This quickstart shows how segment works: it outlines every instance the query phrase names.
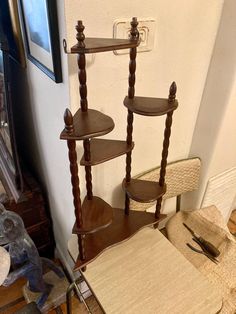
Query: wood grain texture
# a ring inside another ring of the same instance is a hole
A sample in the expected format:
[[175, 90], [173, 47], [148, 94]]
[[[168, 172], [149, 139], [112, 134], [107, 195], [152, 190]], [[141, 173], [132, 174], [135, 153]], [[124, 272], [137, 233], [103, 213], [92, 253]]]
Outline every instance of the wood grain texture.
[[160, 177], [159, 182], [160, 186], [164, 186], [165, 182], [165, 178], [167, 161], [169, 144], [170, 137], [171, 133], [172, 117], [172, 113], [173, 112], [167, 114], [167, 116], [165, 125], [166, 125], [164, 133], [164, 137], [162, 155], [161, 166], [160, 173]]
[[67, 141], [68, 148], [69, 152], [68, 152], [70, 164], [71, 179], [72, 189], [73, 199], [75, 218], [76, 216], [76, 221], [78, 228], [82, 226], [83, 222], [82, 217], [81, 205], [80, 194], [79, 180], [78, 173], [77, 156], [76, 151], [76, 142], [71, 140], [72, 141]]
[[[132, 112], [128, 110], [127, 121], [127, 136], [126, 141], [127, 145], [131, 145], [132, 141], [133, 123], [133, 114]], [[131, 178], [131, 166], [132, 158], [131, 151], [127, 153], [126, 158], [126, 181], [129, 182]]]
[[168, 100], [170, 104], [175, 102], [175, 99], [177, 90], [177, 86], [175, 82], [172, 82], [172, 83], [169, 90], [169, 95]]
[[72, 133], [74, 129], [73, 122], [73, 117], [71, 111], [67, 108], [65, 111], [64, 115], [65, 129], [65, 130], [67, 134], [71, 134]]
[[[163, 144], [162, 155], [160, 172], [159, 185], [162, 187], [166, 186], [165, 185], [165, 179], [167, 162], [168, 152], [170, 139], [171, 131], [172, 120], [173, 110], [167, 113], [165, 124], [164, 139]], [[170, 87], [169, 91], [168, 104], [171, 107], [174, 103], [175, 105], [175, 100], [177, 88], [177, 87], [174, 81]], [[159, 217], [161, 208], [162, 200], [162, 195], [157, 201], [156, 205], [155, 216], [157, 218]]]
[[160, 220], [156, 220], [155, 215], [152, 213], [138, 212], [134, 211], [130, 211], [129, 215], [124, 215], [124, 210], [115, 208], [113, 210], [113, 221], [108, 227], [101, 230], [95, 233], [89, 234], [85, 236], [84, 244], [86, 252], [86, 258], [82, 261], [79, 256], [75, 264], [74, 271], [75, 271], [88, 264], [104, 251], [108, 248], [128, 239], [131, 237], [141, 229], [146, 226], [150, 226], [163, 219], [167, 216], [165, 215], [161, 215]]
[[85, 160], [85, 155], [81, 158], [80, 164], [84, 166], [95, 165], [102, 163], [122, 155], [125, 154], [133, 149], [135, 143], [131, 143], [131, 145], [127, 145], [126, 141], [122, 141], [105, 139], [91, 139], [90, 144], [90, 149], [91, 155], [89, 160]]
[[[86, 165], [85, 168], [85, 177], [86, 181], [87, 197], [90, 201], [91, 200], [93, 196], [92, 189], [92, 174], [91, 167], [90, 165]], [[84, 157], [86, 161], [87, 162], [89, 163], [91, 158], [90, 145], [90, 141], [91, 140], [87, 139], [83, 141], [84, 153]]]
[[[77, 58], [78, 70], [78, 77], [80, 85], [80, 103], [81, 109], [83, 112], [87, 111], [88, 107], [87, 98], [87, 94], [86, 75], [86, 63], [85, 54], [83, 53], [79, 53]], [[80, 49], [85, 47], [84, 39], [85, 41], [85, 36], [83, 32], [85, 27], [83, 25], [82, 21], [78, 20], [76, 27], [77, 33], [76, 37], [77, 41], [77, 45]]]
[[52, 230], [51, 221], [48, 214], [43, 195], [40, 185], [35, 181], [34, 177], [24, 168], [23, 175], [25, 189], [23, 194], [25, 199], [17, 203], [12, 197], [3, 201], [3, 204], [7, 210], [13, 211], [19, 215], [20, 215], [24, 222], [25, 227], [28, 233], [35, 243], [36, 246], [39, 251], [40, 255], [50, 257], [54, 256], [54, 240]]
[[73, 233], [80, 234], [94, 233], [95, 232], [101, 229], [106, 227], [110, 224], [111, 224], [113, 216], [113, 210], [111, 206], [102, 199], [98, 197], [94, 196], [93, 197], [90, 201], [86, 196], [83, 202], [82, 207], [83, 224], [79, 228], [75, 222], [75, 224], [73, 228]]
[[178, 106], [178, 104], [177, 100], [174, 101], [170, 103], [168, 99], [160, 98], [142, 97], [136, 96], [132, 99], [130, 99], [127, 95], [124, 100], [124, 104], [130, 111], [135, 113], [138, 114], [146, 116], [160, 116], [168, 113], [169, 112], [174, 111]]
[[80, 85], [79, 89], [80, 93], [80, 102], [81, 110], [84, 112], [86, 112], [88, 108], [87, 95], [87, 87], [86, 82], [87, 78], [86, 71], [86, 63], [85, 54], [78, 54], [77, 60], [78, 66], [78, 76]]
[[144, 228], [128, 241], [106, 251], [87, 267], [87, 271], [83, 274], [97, 298], [102, 305], [105, 313], [114, 314], [178, 314], [194, 314], [212, 314], [219, 313], [222, 305], [222, 294], [218, 288], [213, 285], [157, 230], [149, 228]]
[[[138, 48], [134, 47], [130, 49], [130, 53], [129, 72], [129, 81], [128, 96], [129, 98], [133, 98], [135, 93], [135, 87], [134, 89], [135, 81], [136, 62], [137, 49]], [[137, 18], [133, 18], [131, 22], [131, 29], [130, 34], [132, 42], [133, 41], [138, 40], [139, 36], [139, 35], [137, 27], [138, 25]]]
[[85, 47], [79, 47], [76, 43], [71, 49], [71, 53], [83, 53], [85, 54], [90, 53], [94, 53], [111, 51], [125, 49], [136, 47], [140, 44], [139, 40], [123, 39], [103, 38], [85, 38], [84, 43]]
[[[133, 99], [134, 98], [135, 90], [135, 82], [136, 62], [137, 48], [133, 46], [130, 50], [130, 55], [129, 53], [130, 58], [129, 65], [129, 72], [128, 85], [129, 83], [128, 91], [128, 95], [129, 99]], [[127, 137], [126, 139], [127, 145], [131, 145], [132, 141], [133, 123], [133, 113], [129, 110], [128, 109], [127, 124]], [[133, 16], [131, 23], [130, 39], [134, 41], [139, 39], [139, 33], [137, 28], [138, 24], [137, 18]], [[132, 153], [131, 151], [127, 153], [126, 158], [126, 181], [129, 182], [131, 178], [131, 169], [132, 157]], [[125, 214], [128, 215], [129, 213], [129, 208], [130, 202], [129, 197], [126, 193], [125, 198]]]
[[[21, 303], [23, 296], [21, 287], [26, 283], [26, 279], [22, 277], [21, 277], [14, 283], [9, 287], [0, 286], [0, 311], [2, 314], [2, 310], [4, 307], [7, 308], [8, 305], [10, 305], [17, 300], [19, 300]], [[4, 314], [7, 313], [9, 312], [6, 311], [10, 309], [6, 309]], [[8, 311], [10, 312], [9, 313], [14, 313], [12, 312]]]
[[[165, 169], [168, 152], [169, 141], [172, 118], [172, 112], [176, 109], [178, 104], [175, 100], [176, 84], [171, 85], [169, 99], [158, 99], [143, 97], [135, 97], [135, 80], [137, 48], [139, 41], [138, 23], [137, 18], [133, 18], [131, 24], [130, 39], [85, 38], [83, 22], [79, 20], [76, 27], [77, 33], [77, 44], [71, 48], [71, 53], [78, 53], [78, 60], [81, 107], [73, 117], [69, 111], [66, 115], [66, 126], [59, 138], [68, 140], [72, 180], [74, 202], [80, 210], [80, 216], [75, 209], [76, 221], [73, 231], [78, 235], [79, 251], [79, 256], [74, 269], [82, 269], [105, 249], [129, 238], [140, 229], [148, 225], [156, 225], [165, 215], [156, 214], [141, 212], [129, 212], [130, 198], [140, 202], [151, 202], [157, 200], [158, 209], [161, 205], [162, 195], [166, 192], [165, 177]], [[108, 134], [114, 127], [114, 123], [111, 118], [96, 110], [88, 109], [86, 77], [86, 63], [85, 54], [123, 49], [130, 48], [129, 77], [128, 97], [125, 98], [124, 104], [128, 109], [126, 141], [121, 141], [98, 139], [91, 138]], [[131, 179], [131, 153], [134, 145], [132, 139], [134, 112], [150, 116], [167, 114], [162, 156], [160, 183], [140, 180]], [[126, 174], [123, 186], [126, 193], [125, 206], [125, 216], [123, 210], [114, 208], [114, 221], [111, 206], [101, 199], [92, 195], [92, 177], [91, 166], [98, 164], [117, 157], [126, 153]], [[77, 159], [75, 151], [75, 140], [83, 140], [84, 154], [80, 164], [85, 165], [87, 195], [82, 206], [78, 203], [80, 199]]]
[[144, 180], [132, 179], [128, 183], [124, 178], [123, 184], [123, 188], [126, 192], [130, 198], [138, 202], [145, 203], [147, 203], [152, 202], [156, 200], [164, 194], [166, 190], [166, 186], [161, 187], [158, 182]]
[[[165, 182], [166, 167], [167, 163], [168, 151], [170, 139], [171, 132], [172, 120], [173, 111], [169, 111], [166, 118], [165, 125], [164, 137], [162, 155], [161, 166], [160, 173], [160, 177], [159, 182], [160, 186], [164, 186]], [[175, 82], [173, 82], [170, 87], [168, 100], [168, 104], [171, 108], [175, 102], [176, 92], [177, 88]]]
[[74, 128], [72, 132], [68, 133], [65, 128], [61, 133], [60, 138], [64, 140], [82, 140], [98, 136], [104, 135], [112, 131], [114, 127], [114, 123], [112, 119], [108, 116], [98, 111], [92, 109], [88, 109], [87, 112], [83, 112], [80, 108], [73, 117]]
[[[76, 142], [68, 139], [67, 144], [69, 152], [70, 168], [71, 176], [72, 192], [73, 196], [74, 212], [76, 219], [76, 224], [77, 228], [81, 228], [83, 221], [81, 205], [80, 192], [79, 184], [78, 169], [77, 161], [76, 146]], [[81, 260], [84, 260], [85, 256], [83, 241], [82, 237], [79, 234], [78, 239], [78, 245], [81, 258]]]
[[86, 257], [85, 252], [84, 239], [84, 235], [80, 234], [77, 234], [78, 245], [79, 255], [81, 259], [81, 261], [84, 261]]
[[82, 48], [86, 45], [84, 43], [85, 37], [84, 33], [83, 33], [85, 28], [82, 21], [80, 20], [78, 20], [76, 25], [75, 28], [77, 32], [76, 36], [77, 42], [77, 46], [81, 48]]

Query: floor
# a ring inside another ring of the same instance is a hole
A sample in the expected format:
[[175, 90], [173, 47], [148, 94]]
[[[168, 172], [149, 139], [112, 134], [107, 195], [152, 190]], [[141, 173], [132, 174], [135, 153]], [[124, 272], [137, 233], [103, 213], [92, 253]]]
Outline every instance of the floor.
[[[22, 294], [22, 286], [27, 282], [23, 279], [19, 279], [15, 284], [13, 284], [10, 288], [0, 287], [0, 314], [11, 314], [18, 310], [22, 308], [26, 303]], [[88, 313], [83, 303], [80, 302], [77, 297], [73, 296], [72, 299], [72, 313], [78, 313], [83, 314]], [[90, 296], [86, 301], [91, 309], [92, 313], [99, 314], [104, 313], [100, 309], [94, 297]], [[49, 312], [49, 314], [62, 314], [66, 313], [66, 304], [64, 303], [59, 307]]]
[[[17, 310], [21, 308], [26, 304], [23, 297], [22, 292], [22, 287], [25, 283], [25, 279], [20, 279], [14, 284], [10, 288], [0, 287], [0, 313], [7, 314], [12, 314]], [[84, 314], [88, 313], [84, 305], [79, 301], [77, 297], [73, 296], [72, 301], [72, 313], [77, 313]], [[91, 296], [86, 300], [93, 314], [101, 314], [102, 312], [99, 307], [94, 297]], [[236, 209], [232, 213], [228, 223], [229, 231], [236, 236]], [[59, 314], [66, 313], [66, 304], [64, 303], [59, 307], [49, 312], [49, 314], [53, 314], [55, 313]]]
[[[22, 292], [22, 287], [26, 284], [26, 280], [22, 278], [16, 281], [11, 287], [7, 287], [0, 286], [0, 314], [11, 314], [20, 309], [26, 305]], [[72, 296], [72, 313], [86, 314], [88, 313], [83, 303], [79, 301], [79, 300], [76, 296]], [[103, 313], [98, 304], [95, 298], [92, 296], [88, 298], [87, 297], [86, 302], [93, 314], [101, 314]], [[66, 303], [62, 303], [59, 307], [55, 309], [50, 311], [49, 314], [66, 314], [67, 312], [66, 307]]]

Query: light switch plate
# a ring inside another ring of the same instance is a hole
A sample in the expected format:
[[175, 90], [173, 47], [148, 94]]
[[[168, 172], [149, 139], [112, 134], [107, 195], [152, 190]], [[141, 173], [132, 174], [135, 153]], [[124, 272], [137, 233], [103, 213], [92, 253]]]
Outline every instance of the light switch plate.
[[[141, 42], [138, 48], [137, 47], [137, 52], [143, 52], [150, 51], [152, 50], [154, 46], [154, 42], [156, 23], [155, 19], [151, 18], [144, 18], [142, 19], [138, 19], [138, 29], [140, 36]], [[113, 38], [122, 39], [128, 39], [130, 35], [131, 24], [130, 26], [131, 17], [130, 19], [119, 19], [114, 22], [113, 29]], [[113, 52], [117, 55], [126, 54], [130, 53], [128, 49], [124, 49], [126, 50], [121, 50], [115, 51]]]

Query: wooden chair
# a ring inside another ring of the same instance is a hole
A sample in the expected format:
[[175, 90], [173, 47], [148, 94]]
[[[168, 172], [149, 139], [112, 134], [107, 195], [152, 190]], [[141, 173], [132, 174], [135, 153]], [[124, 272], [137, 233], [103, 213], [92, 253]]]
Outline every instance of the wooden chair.
[[[163, 197], [163, 200], [169, 199], [176, 196], [176, 209], [177, 213], [180, 209], [181, 201], [181, 195], [187, 192], [195, 191], [198, 187], [200, 175], [201, 162], [199, 158], [190, 158], [173, 162], [168, 164], [166, 168], [166, 174], [165, 181], [166, 179], [167, 190]], [[160, 175], [160, 167], [155, 168], [145, 172], [136, 176], [135, 179], [141, 179], [151, 181], [157, 181]], [[131, 203], [131, 209], [136, 210], [147, 210], [156, 203], [139, 203], [132, 200]]]
[[[87, 270], [83, 273], [81, 273], [100, 305], [104, 313], [112, 313], [116, 314], [121, 313], [133, 313], [137, 314], [142, 313], [158, 313], [162, 314], [167, 313], [218, 313], [222, 304], [222, 297], [209, 283], [176, 249], [162, 234], [159, 230], [148, 227], [144, 228], [128, 240], [106, 250], [91, 263], [87, 266]], [[180, 195], [186, 192], [196, 189], [198, 184], [200, 167], [200, 161], [197, 157], [172, 163], [167, 166], [166, 180], [167, 184], [167, 191], [164, 199], [172, 197], [177, 197], [177, 212], [180, 208]], [[76, 260], [78, 254], [76, 234], [72, 236], [68, 244], [68, 250], [74, 261]], [[140, 178], [150, 180], [155, 180], [159, 173], [159, 167], [137, 176]], [[132, 202], [131, 207], [138, 210], [146, 210], [153, 204], [143, 204]]]

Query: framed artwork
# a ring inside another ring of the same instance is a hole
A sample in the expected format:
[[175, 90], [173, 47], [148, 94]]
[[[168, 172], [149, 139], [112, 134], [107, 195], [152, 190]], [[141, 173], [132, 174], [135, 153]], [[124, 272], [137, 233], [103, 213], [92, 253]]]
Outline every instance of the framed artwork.
[[25, 54], [23, 41], [20, 24], [17, 0], [0, 0], [0, 34], [1, 40], [7, 41], [9, 49], [9, 55], [23, 67], [27, 67], [26, 66]]
[[60, 50], [58, 26], [56, 4], [56, 0], [21, 0], [22, 19], [25, 37], [26, 48], [28, 59], [32, 62], [46, 74], [57, 83], [62, 82], [61, 60], [60, 55]]

